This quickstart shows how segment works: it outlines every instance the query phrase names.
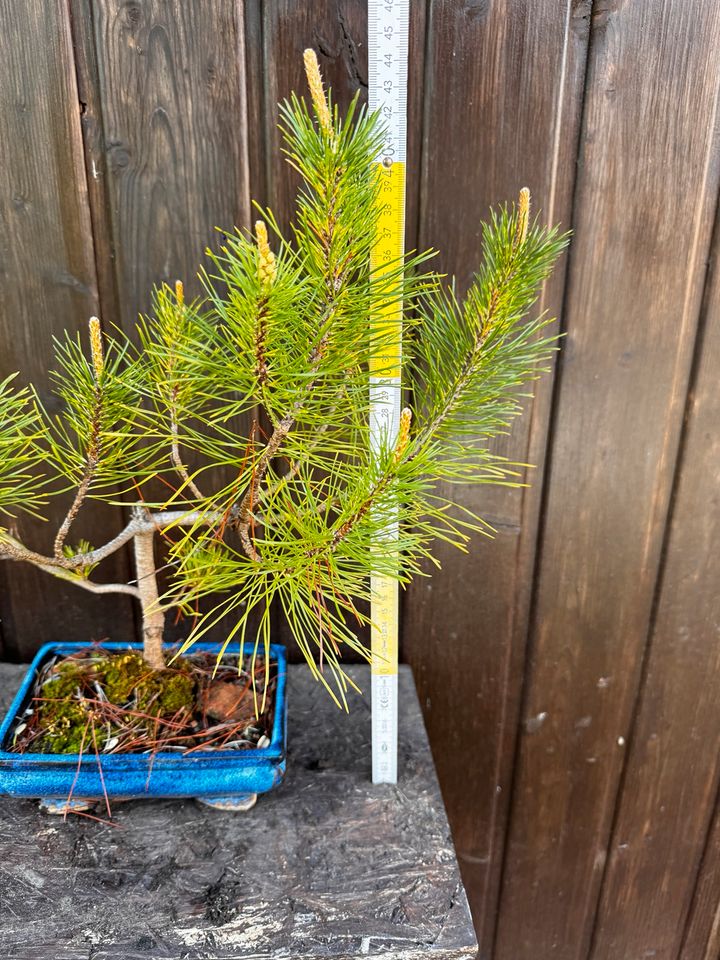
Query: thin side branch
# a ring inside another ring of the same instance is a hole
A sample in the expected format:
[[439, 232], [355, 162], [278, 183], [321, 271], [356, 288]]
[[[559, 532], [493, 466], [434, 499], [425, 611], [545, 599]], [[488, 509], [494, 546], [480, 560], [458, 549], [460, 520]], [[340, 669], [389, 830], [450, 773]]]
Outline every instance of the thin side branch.
[[[119, 593], [125, 594], [140, 600], [140, 591], [135, 585], [114, 583], [108, 584], [99, 584], [91, 581], [55, 563], [44, 563], [32, 558], [40, 556], [27, 550], [19, 542], [3, 533], [3, 543], [0, 547], [0, 557], [31, 562], [40, 569], [58, 578], [72, 583], [90, 592], [97, 594]], [[2, 554], [2, 547], [10, 540], [9, 548], [13, 551]]]
[[266, 349], [267, 327], [268, 315], [267, 298], [264, 294], [258, 303], [258, 307], [255, 340], [255, 355], [256, 365], [255, 372], [259, 387], [262, 388], [267, 381], [268, 377], [267, 354]]
[[54, 554], [56, 558], [63, 558], [63, 547], [72, 524], [79, 511], [88, 492], [98, 467], [100, 448], [100, 420], [102, 404], [102, 394], [99, 387], [96, 391], [96, 398], [91, 427], [91, 434], [82, 478], [73, 501], [59, 529], [54, 542]]
[[150, 533], [176, 526], [191, 526], [199, 523], [212, 524], [222, 521], [225, 515], [217, 511], [204, 513], [200, 511], [160, 511], [133, 518], [113, 540], [91, 551], [68, 557], [48, 557], [31, 550], [6, 531], [0, 531], [0, 559], [6, 559], [29, 562], [39, 567], [53, 570], [62, 569], [70, 571], [87, 566], [93, 566], [121, 548], [137, 534]]
[[177, 386], [174, 386], [169, 403], [169, 407], [171, 434], [171, 459], [174, 467], [184, 482], [185, 486], [192, 492], [193, 496], [199, 500], [204, 499], [202, 493], [197, 486], [189, 474], [184, 464], [180, 455], [179, 440], [179, 433], [177, 413]]
[[[177, 400], [179, 391], [179, 387], [176, 382], [171, 388], [167, 401], [171, 430], [171, 460], [176, 470], [186, 486], [198, 500], [203, 500], [203, 495], [190, 476], [180, 456]], [[178, 311], [181, 317], [185, 317], [186, 313], [184, 290], [184, 286], [181, 280], [177, 280], [175, 284], [175, 292]], [[176, 354], [171, 354], [167, 364], [168, 377], [173, 373], [177, 362]], [[179, 325], [174, 332], [179, 338], [181, 326]]]
[[[261, 559], [251, 535], [251, 527], [254, 507], [260, 496], [260, 487], [272, 460], [278, 452], [293, 426], [303, 405], [303, 400], [299, 399], [294, 403], [291, 411], [285, 414], [275, 427], [271, 436], [257, 463], [247, 490], [239, 506], [237, 526], [242, 546], [248, 557], [256, 562]], [[336, 224], [335, 205], [338, 171], [329, 204], [327, 226], [320, 237], [325, 259], [326, 280], [328, 293], [319, 323], [319, 330], [324, 331], [307, 358], [311, 374], [315, 375], [328, 347], [332, 324], [349, 265], [346, 260], [342, 267], [333, 267], [331, 260], [332, 242]], [[315, 385], [315, 379], [311, 379], [304, 390], [309, 393]]]
[[278, 451], [294, 424], [296, 412], [295, 407], [292, 413], [286, 414], [276, 426], [255, 467], [249, 487], [241, 502], [238, 512], [238, 529], [242, 545], [245, 551], [250, 558], [257, 561], [260, 557], [252, 541], [250, 534], [250, 526], [253, 516], [253, 510], [258, 498], [259, 487], [267, 472], [271, 461]]
[[109, 584], [99, 584], [76, 575], [61, 568], [44, 566], [41, 569], [61, 579], [66, 580], [83, 589], [95, 594], [104, 594], [115, 593], [128, 595], [136, 599], [140, 599], [140, 592], [137, 587], [130, 584], [111, 583]]

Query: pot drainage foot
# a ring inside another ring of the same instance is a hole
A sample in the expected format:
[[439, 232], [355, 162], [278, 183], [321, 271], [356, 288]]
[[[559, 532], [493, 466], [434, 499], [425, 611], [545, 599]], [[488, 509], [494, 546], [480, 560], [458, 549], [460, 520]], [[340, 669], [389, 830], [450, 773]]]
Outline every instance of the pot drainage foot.
[[63, 815], [67, 813], [82, 813], [91, 810], [95, 805], [94, 801], [78, 799], [50, 798], [40, 798], [39, 805], [41, 811], [47, 814], [58, 815]]
[[214, 797], [207, 798], [201, 797], [196, 798], [199, 803], [214, 809], [233, 812], [243, 812], [248, 811], [255, 805], [257, 798], [257, 793], [247, 793], [228, 796]]

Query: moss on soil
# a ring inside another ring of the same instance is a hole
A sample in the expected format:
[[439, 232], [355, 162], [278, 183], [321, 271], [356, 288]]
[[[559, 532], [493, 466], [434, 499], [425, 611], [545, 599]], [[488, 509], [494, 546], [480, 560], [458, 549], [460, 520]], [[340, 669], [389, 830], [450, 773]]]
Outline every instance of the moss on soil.
[[131, 652], [102, 659], [98, 658], [95, 672], [105, 695], [110, 702], [119, 705], [123, 705], [127, 703], [140, 679], [150, 672], [150, 668], [138, 654]]
[[[38, 745], [39, 751], [50, 753], [77, 753], [87, 748], [89, 744], [94, 746], [90, 727], [91, 715], [87, 705], [78, 700], [70, 699], [45, 704], [40, 708], [41, 714], [40, 724], [44, 734]], [[106, 735], [105, 730], [97, 730], [95, 734], [95, 741], [99, 749], [105, 743]]]
[[183, 708], [193, 706], [195, 702], [195, 684], [192, 678], [185, 671], [177, 672], [165, 670], [145, 676], [138, 685], [136, 692], [138, 709], [162, 716], [171, 716]]
[[111, 704], [147, 715], [147, 719], [138, 716], [138, 722], [152, 732], [156, 719], [171, 718], [183, 709], [191, 712], [196, 702], [196, 683], [185, 664], [176, 669], [153, 671], [139, 654], [129, 652], [108, 656], [98, 656], [78, 662], [69, 659], [56, 664], [51, 679], [42, 684], [37, 709], [37, 727], [39, 736], [32, 747], [40, 752], [60, 754], [99, 750], [115, 732], [104, 723], [97, 722], [97, 686]]
[[43, 698], [52, 699], [71, 698], [78, 688], [83, 685], [87, 672], [83, 667], [70, 661], [63, 661], [58, 666], [52, 679], [43, 685], [42, 692]]

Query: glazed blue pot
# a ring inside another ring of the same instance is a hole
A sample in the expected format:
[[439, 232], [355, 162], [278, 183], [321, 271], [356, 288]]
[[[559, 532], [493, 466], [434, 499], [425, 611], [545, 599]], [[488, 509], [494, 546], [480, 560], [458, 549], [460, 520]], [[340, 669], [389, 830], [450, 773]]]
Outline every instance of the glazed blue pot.
[[[255, 794], [269, 791], [282, 781], [286, 764], [286, 684], [287, 664], [285, 650], [281, 645], [270, 645], [270, 660], [276, 664], [278, 674], [275, 698], [275, 711], [271, 742], [266, 748], [207, 751], [196, 751], [187, 755], [176, 752], [158, 752], [154, 754], [120, 754], [96, 755], [17, 753], [7, 750], [16, 719], [23, 714], [30, 702], [37, 670], [52, 656], [66, 656], [88, 647], [88, 643], [51, 643], [42, 647], [35, 657], [0, 727], [0, 795], [66, 801], [70, 795], [78, 801], [98, 801], [106, 795], [111, 799], [194, 797], [223, 808], [247, 808]], [[142, 643], [99, 643], [103, 650], [142, 650]], [[194, 652], [220, 653], [221, 643], [199, 642], [192, 647]], [[229, 654], [240, 654], [240, 643], [230, 643], [225, 651]], [[245, 643], [242, 653], [253, 653], [254, 643]]]

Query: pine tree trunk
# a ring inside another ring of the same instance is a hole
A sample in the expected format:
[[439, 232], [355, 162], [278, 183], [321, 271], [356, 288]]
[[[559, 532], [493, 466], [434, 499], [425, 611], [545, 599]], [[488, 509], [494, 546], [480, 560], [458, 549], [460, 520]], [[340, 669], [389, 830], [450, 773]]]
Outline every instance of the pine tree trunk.
[[164, 613], [159, 607], [159, 602], [154, 554], [154, 531], [134, 534], [134, 547], [137, 583], [140, 594], [143, 623], [143, 657], [152, 668], [159, 670], [165, 666], [162, 648], [164, 625]]

